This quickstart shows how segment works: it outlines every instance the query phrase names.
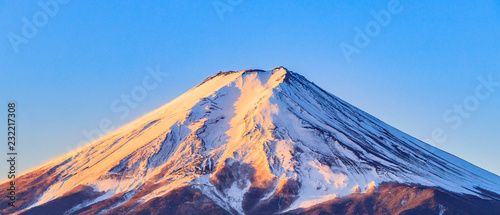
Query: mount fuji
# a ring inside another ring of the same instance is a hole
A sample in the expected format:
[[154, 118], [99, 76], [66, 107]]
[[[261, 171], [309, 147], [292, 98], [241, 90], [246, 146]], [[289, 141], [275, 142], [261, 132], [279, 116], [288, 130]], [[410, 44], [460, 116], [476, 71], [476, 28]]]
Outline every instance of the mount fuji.
[[[219, 72], [164, 106], [112, 132], [82, 148], [15, 178], [17, 187], [16, 207], [8, 207], [7, 198], [1, 198], [0, 214], [398, 214], [500, 214], [500, 177], [425, 143], [402, 132], [327, 92], [297, 73], [279, 67], [268, 71], [254, 70]], [[4, 181], [0, 186], [0, 196], [8, 196], [9, 181]]]

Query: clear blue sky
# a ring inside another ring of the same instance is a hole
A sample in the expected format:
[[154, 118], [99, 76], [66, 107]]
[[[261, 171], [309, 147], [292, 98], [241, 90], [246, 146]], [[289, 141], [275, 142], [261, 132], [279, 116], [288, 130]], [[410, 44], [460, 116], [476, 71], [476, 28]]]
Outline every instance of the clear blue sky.
[[[448, 139], [434, 145], [492, 172], [500, 175], [500, 86], [493, 93], [482, 87], [480, 93], [490, 93], [487, 99], [478, 100], [479, 107], [468, 112], [468, 118], [460, 117], [462, 123], [444, 121], [443, 115], [456, 104], [468, 101], [473, 106], [475, 90], [480, 84], [479, 77], [487, 78], [491, 74], [494, 81], [500, 81], [500, 1], [412, 1], [402, 0], [387, 25], [374, 24], [375, 20], [370, 11], [390, 10], [389, 1], [250, 1], [244, 0], [188, 1], [70, 1], [65, 4], [58, 3], [58, 11], [49, 14], [35, 1], [10, 1], [0, 0], [0, 100], [3, 104], [0, 119], [2, 131], [6, 130], [6, 103], [12, 99], [18, 102], [19, 170], [26, 171], [63, 154], [87, 139], [83, 131], [97, 129], [103, 119], [108, 118], [115, 127], [123, 125], [168, 102], [218, 71], [252, 69], [270, 69], [280, 65], [303, 75], [323, 88], [401, 130], [421, 139], [429, 139], [435, 129], [442, 128]], [[125, 117], [111, 109], [112, 103], [122, 95], [128, 95], [148, 74], [146, 67], [155, 67], [170, 74], [154, 89], [147, 91], [147, 96]], [[364, 31], [367, 25], [371, 27], [370, 41], [351, 55], [348, 63], [341, 47], [344, 43], [355, 47], [356, 27]], [[11, 40], [14, 35], [25, 39], [13, 46]], [[5, 157], [7, 145], [2, 143], [0, 157]], [[35, 35], [28, 26], [37, 22]], [[0, 132], [0, 139], [6, 140], [6, 132]], [[448, 117], [455, 117], [460, 116], [452, 112]], [[6, 170], [6, 164], [2, 161], [1, 168]], [[30, 23], [25, 25], [23, 17]]]

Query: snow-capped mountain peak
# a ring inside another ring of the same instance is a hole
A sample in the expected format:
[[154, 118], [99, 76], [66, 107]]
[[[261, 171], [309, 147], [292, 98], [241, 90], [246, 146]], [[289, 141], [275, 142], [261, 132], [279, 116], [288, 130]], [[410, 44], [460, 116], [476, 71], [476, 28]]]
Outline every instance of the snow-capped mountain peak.
[[250, 70], [222, 72], [208, 78], [200, 84], [166, 105], [73, 153], [52, 162], [21, 177], [30, 188], [40, 190], [35, 195], [24, 194], [28, 200], [20, 207], [20, 212], [36, 211], [60, 199], [68, 199], [74, 193], [87, 195], [84, 200], [78, 201], [65, 209], [64, 214], [91, 211], [102, 214], [141, 211], [142, 207], [166, 196], [173, 195], [183, 187], [182, 192], [194, 192], [213, 210], [221, 210], [231, 214], [253, 214], [266, 208], [275, 213], [285, 213], [307, 208], [341, 197], [373, 191], [382, 183], [416, 184], [428, 187], [436, 187], [455, 193], [486, 199], [498, 198], [493, 193], [500, 193], [500, 177], [426, 144], [390, 126], [323, 90], [302, 76], [283, 67], [278, 67], [271, 70]]

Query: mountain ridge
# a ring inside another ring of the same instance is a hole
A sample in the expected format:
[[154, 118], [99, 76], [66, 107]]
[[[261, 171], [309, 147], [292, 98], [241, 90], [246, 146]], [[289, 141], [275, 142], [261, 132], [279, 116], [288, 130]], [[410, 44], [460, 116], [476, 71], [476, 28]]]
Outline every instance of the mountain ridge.
[[[216, 211], [220, 209], [232, 214], [249, 214], [260, 213], [269, 205], [278, 204], [273, 213], [286, 213], [312, 207], [335, 199], [376, 190], [383, 183], [414, 184], [426, 187], [438, 187], [453, 193], [498, 201], [500, 177], [420, 141], [390, 126], [378, 119], [325, 91], [299, 74], [282, 67], [266, 70], [249, 70], [221, 72], [209, 77], [186, 93], [154, 111], [124, 126], [83, 148], [20, 177], [28, 188], [40, 190], [34, 194], [20, 193], [26, 200], [17, 212], [26, 212], [39, 210], [54, 201], [71, 202], [78, 200], [68, 200], [71, 195], [81, 195], [84, 200], [62, 209], [66, 213], [75, 213], [96, 206], [95, 212], [112, 214], [118, 211], [132, 213], [142, 205], [164, 196], [171, 196], [173, 191], [184, 197], [192, 195]], [[14, 212], [9, 208], [0, 207], [1, 212]], [[161, 201], [172, 201], [168, 198]]]

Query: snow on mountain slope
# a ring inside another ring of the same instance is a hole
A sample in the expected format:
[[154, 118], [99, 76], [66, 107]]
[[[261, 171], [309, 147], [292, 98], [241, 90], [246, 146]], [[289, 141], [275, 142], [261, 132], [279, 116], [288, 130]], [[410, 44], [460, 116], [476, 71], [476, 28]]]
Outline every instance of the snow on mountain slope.
[[485, 190], [500, 194], [500, 177], [420, 141], [390, 126], [323, 90], [300, 75], [280, 67], [269, 71], [251, 70], [218, 73], [171, 102], [147, 115], [115, 131], [79, 150], [22, 176], [28, 187], [39, 189], [39, 194], [28, 197], [17, 212], [27, 211], [58, 199], [67, 198], [69, 191], [80, 191], [82, 186], [92, 188], [96, 196], [80, 202], [65, 213], [73, 213], [83, 208], [116, 199], [113, 203], [98, 209], [101, 214], [122, 209], [129, 212], [151, 200], [165, 195], [177, 188], [187, 186], [197, 189], [217, 205], [230, 213], [249, 214], [254, 204], [273, 201], [276, 197], [288, 200], [289, 204], [280, 204], [279, 212], [309, 207], [336, 198], [373, 189], [383, 182], [394, 182], [442, 188], [454, 192], [489, 198]]

